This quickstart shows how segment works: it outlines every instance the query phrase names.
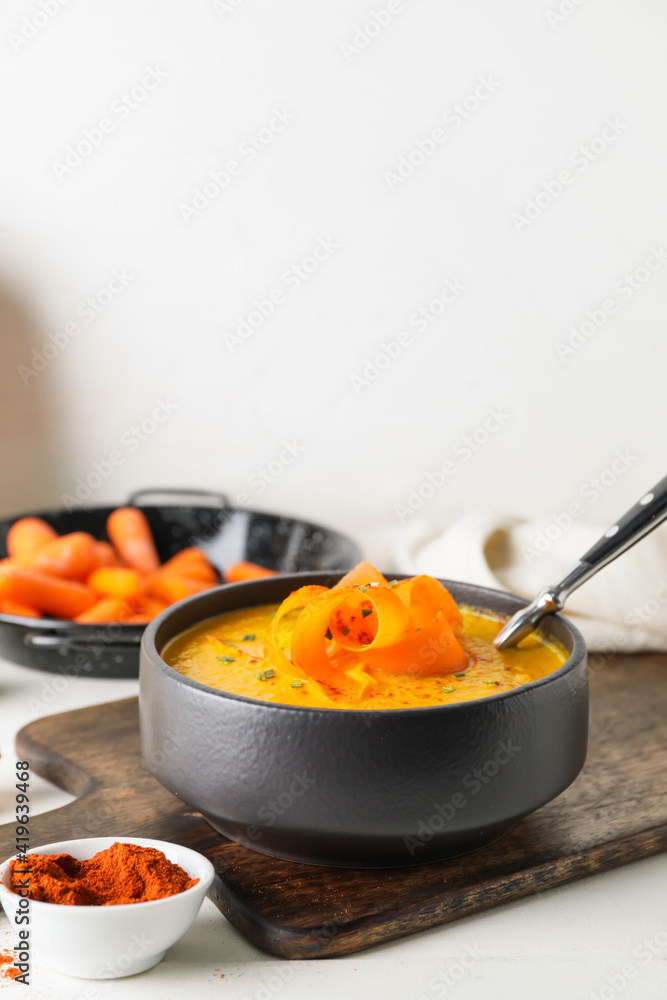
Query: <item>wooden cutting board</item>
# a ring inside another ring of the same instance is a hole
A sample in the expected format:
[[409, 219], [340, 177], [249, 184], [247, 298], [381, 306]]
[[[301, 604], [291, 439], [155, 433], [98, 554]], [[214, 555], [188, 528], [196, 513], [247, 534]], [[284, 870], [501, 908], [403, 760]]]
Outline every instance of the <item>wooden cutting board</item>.
[[[27, 725], [17, 736], [17, 759], [29, 759], [32, 769], [79, 798], [65, 807], [31, 818], [32, 845], [87, 836], [142, 836], [177, 842], [203, 852], [214, 864], [217, 874], [210, 896], [228, 919], [254, 944], [275, 955], [292, 959], [341, 955], [443, 923], [594, 873], [663, 851], [667, 846], [667, 656], [644, 655], [611, 659], [592, 675], [591, 737], [588, 762], [582, 775], [563, 795], [525, 819], [500, 842], [459, 859], [418, 867], [383, 870], [354, 870], [308, 866], [263, 856], [220, 837], [200, 815], [165, 790], [140, 761], [137, 699], [129, 699], [44, 718]], [[0, 858], [6, 858], [14, 852], [14, 823], [0, 827]]]

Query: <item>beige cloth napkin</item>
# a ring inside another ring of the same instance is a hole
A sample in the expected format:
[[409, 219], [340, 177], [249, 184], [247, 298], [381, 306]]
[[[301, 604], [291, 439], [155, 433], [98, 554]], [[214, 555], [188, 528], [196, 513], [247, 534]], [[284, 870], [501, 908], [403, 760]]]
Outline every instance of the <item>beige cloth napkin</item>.
[[[576, 521], [561, 527], [551, 518], [544, 521], [525, 521], [479, 510], [456, 520], [439, 535], [429, 538], [423, 526], [411, 525], [395, 544], [394, 559], [405, 572], [424, 573], [508, 591], [532, 599], [544, 586], [558, 582], [609, 526]], [[566, 613], [583, 633], [590, 650], [602, 652], [652, 650], [667, 651], [667, 526], [663, 526], [597, 574], [568, 599]]]

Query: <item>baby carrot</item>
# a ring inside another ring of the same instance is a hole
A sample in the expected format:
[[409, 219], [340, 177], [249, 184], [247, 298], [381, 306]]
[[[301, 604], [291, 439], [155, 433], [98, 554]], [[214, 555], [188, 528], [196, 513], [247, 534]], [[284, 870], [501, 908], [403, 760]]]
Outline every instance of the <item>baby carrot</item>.
[[0, 612], [7, 614], [32, 618], [38, 618], [42, 617], [39, 611], [32, 607], [9, 598], [5, 598], [0, 601]]
[[104, 567], [114, 567], [119, 566], [118, 559], [112, 545], [108, 542], [104, 541], [95, 541], [95, 550], [97, 555], [99, 566]]
[[146, 624], [159, 614], [163, 610], [168, 606], [163, 602], [146, 598], [142, 600], [130, 602], [130, 606], [134, 608], [134, 612], [132, 616], [126, 620], [128, 624]]
[[32, 555], [45, 544], [57, 538], [57, 532], [42, 519], [33, 517], [25, 517], [16, 521], [9, 530], [7, 537], [7, 550], [10, 557], [15, 558], [20, 558]]
[[124, 507], [114, 510], [109, 516], [107, 523], [107, 532], [117, 552], [127, 567], [148, 573], [157, 570], [159, 566], [159, 559], [148, 522], [143, 513], [135, 508]]
[[20, 566], [53, 576], [83, 581], [99, 564], [95, 541], [90, 534], [83, 532], [73, 532], [48, 542], [31, 555], [16, 560]]
[[91, 607], [77, 616], [74, 620], [78, 623], [85, 624], [127, 622], [132, 616], [132, 611], [125, 602], [117, 598], [106, 597], [98, 601]]
[[181, 599], [211, 588], [209, 583], [177, 576], [154, 574], [149, 583], [149, 591], [150, 595], [168, 604], [172, 604]]
[[103, 567], [95, 570], [88, 578], [87, 583], [96, 594], [125, 600], [141, 595], [145, 589], [145, 584], [140, 574], [134, 570], [117, 567]]
[[276, 571], [268, 569], [252, 562], [245, 561], [241, 561], [227, 567], [223, 573], [224, 580], [229, 583], [255, 579], [269, 576], [276, 575]]
[[202, 551], [194, 546], [183, 550], [165, 562], [157, 572], [162, 574], [182, 576], [215, 584], [218, 580], [217, 574]]
[[64, 618], [73, 618], [90, 608], [97, 601], [93, 591], [77, 581], [61, 579], [36, 572], [30, 569], [15, 566], [8, 568], [7, 573], [0, 578], [0, 598], [9, 598], [31, 606], [39, 611], [49, 613]]

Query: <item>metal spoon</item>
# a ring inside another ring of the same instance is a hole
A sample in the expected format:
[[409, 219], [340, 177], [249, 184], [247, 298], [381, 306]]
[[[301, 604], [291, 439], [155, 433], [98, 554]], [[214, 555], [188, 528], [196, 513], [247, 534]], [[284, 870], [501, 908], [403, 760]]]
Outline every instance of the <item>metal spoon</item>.
[[667, 476], [647, 493], [604, 534], [559, 583], [543, 589], [533, 602], [513, 615], [494, 639], [495, 647], [502, 649], [514, 646], [534, 630], [545, 615], [561, 610], [570, 594], [605, 566], [627, 550], [667, 518]]

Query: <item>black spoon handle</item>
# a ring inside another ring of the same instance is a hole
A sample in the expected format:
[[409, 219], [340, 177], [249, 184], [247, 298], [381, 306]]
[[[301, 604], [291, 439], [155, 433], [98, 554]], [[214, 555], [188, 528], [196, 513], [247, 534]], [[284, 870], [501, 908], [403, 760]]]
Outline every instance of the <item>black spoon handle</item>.
[[595, 568], [596, 571], [623, 553], [655, 528], [667, 518], [667, 475], [650, 490], [628, 511], [586, 552], [581, 561]]
[[607, 531], [585, 554], [560, 582], [543, 590], [531, 604], [517, 612], [503, 627], [494, 640], [495, 647], [502, 649], [515, 645], [534, 630], [545, 615], [561, 610], [570, 594], [594, 575], [602, 568], [623, 553], [660, 524], [667, 518], [667, 476], [649, 491]]
[[606, 565], [623, 553], [660, 524], [667, 518], [667, 476], [649, 491], [606, 532], [581, 558], [578, 564], [556, 585], [548, 589], [560, 610], [569, 595]]

